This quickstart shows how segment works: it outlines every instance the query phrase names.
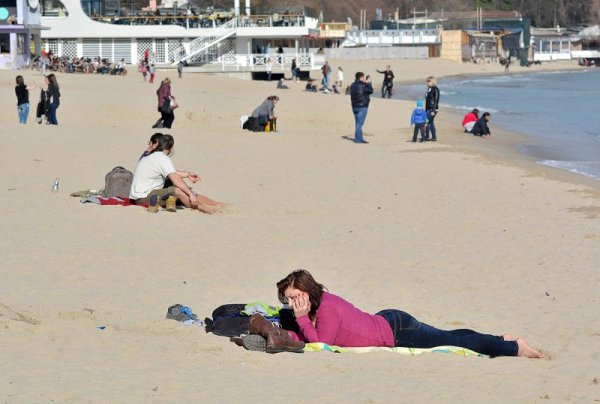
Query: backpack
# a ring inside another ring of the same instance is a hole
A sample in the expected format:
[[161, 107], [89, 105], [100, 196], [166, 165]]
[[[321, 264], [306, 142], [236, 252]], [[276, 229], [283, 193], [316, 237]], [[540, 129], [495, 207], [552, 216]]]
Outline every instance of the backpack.
[[133, 178], [132, 172], [118, 165], [105, 175], [105, 186], [103, 196], [108, 198], [110, 197], [129, 198], [129, 196]]

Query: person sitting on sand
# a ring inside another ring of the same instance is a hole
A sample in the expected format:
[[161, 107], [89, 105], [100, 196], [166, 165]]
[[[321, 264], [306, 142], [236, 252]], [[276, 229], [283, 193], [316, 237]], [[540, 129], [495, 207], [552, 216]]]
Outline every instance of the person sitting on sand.
[[289, 88], [285, 83], [285, 78], [281, 78], [278, 82], [277, 85], [277, 89], [289, 89]]
[[331, 293], [321, 284], [317, 283], [311, 274], [305, 270], [296, 270], [277, 283], [279, 300], [284, 304], [289, 304], [293, 310], [299, 330], [298, 334], [274, 327], [258, 313], [250, 318], [249, 333], [263, 337], [266, 341], [258, 337], [246, 337], [243, 343], [248, 349], [259, 350], [262, 345], [267, 352], [299, 352], [303, 346], [303, 342], [320, 342], [343, 347], [396, 347], [429, 348], [440, 346], [453, 346], [465, 348], [493, 357], [502, 356], [515, 356], [533, 358], [542, 358], [543, 354], [530, 346], [524, 338], [514, 338], [508, 334], [500, 336], [484, 334], [465, 329], [445, 331], [418, 321], [408, 313], [393, 309], [382, 310], [374, 315], [363, 312], [344, 299]]
[[491, 136], [491, 132], [489, 128], [488, 124], [491, 118], [491, 114], [489, 112], [485, 112], [477, 121], [472, 128], [471, 133], [476, 136]]
[[317, 92], [318, 91], [316, 83], [315, 85], [313, 79], [309, 79], [305, 87], [305, 91], [313, 92]]
[[473, 127], [479, 118], [479, 110], [477, 109], [473, 109], [472, 111], [466, 114], [463, 118], [462, 123], [461, 123], [464, 129], [465, 133], [469, 133], [472, 131]]
[[[190, 189], [183, 179], [188, 177], [194, 184], [201, 179], [196, 173], [189, 171], [176, 171], [169, 155], [173, 152], [174, 138], [170, 135], [158, 136], [158, 144], [146, 155], [139, 159], [133, 178], [129, 197], [137, 204], [149, 204], [148, 211], [152, 213], [158, 212], [158, 206], [166, 207], [167, 211], [177, 212], [176, 203], [178, 199], [185, 206], [209, 214], [214, 213], [214, 207], [227, 205], [195, 193]], [[174, 184], [165, 188], [165, 182], [168, 179]]]

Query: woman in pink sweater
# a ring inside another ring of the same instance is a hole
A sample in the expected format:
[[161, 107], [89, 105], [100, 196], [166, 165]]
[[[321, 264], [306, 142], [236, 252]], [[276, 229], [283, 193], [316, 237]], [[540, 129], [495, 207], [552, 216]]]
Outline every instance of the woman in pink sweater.
[[531, 358], [542, 358], [543, 354], [528, 345], [524, 338], [515, 339], [507, 334], [500, 336], [488, 335], [465, 329], [445, 331], [420, 322], [407, 313], [397, 310], [383, 310], [374, 315], [363, 312], [342, 298], [328, 292], [324, 286], [316, 282], [307, 270], [296, 270], [277, 283], [279, 300], [293, 309], [300, 333], [289, 332], [293, 339], [308, 342], [318, 342], [347, 347], [357, 347], [374, 346], [428, 348], [447, 345], [462, 347], [493, 357], [500, 356], [519, 356]]

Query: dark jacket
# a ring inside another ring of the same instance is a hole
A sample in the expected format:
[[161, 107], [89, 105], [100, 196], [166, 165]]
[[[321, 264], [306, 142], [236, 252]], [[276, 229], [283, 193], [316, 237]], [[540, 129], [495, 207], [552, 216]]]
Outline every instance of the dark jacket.
[[61, 95], [59, 90], [56, 86], [49, 84], [48, 87], [47, 91], [48, 97], [51, 103], [58, 107], [60, 104], [60, 97]]
[[351, 85], [350, 90], [351, 102], [352, 108], [365, 108], [369, 106], [370, 100], [370, 95], [374, 92], [371, 83], [364, 82], [357, 80]]
[[478, 136], [489, 135], [490, 131], [486, 120], [485, 117], [480, 117], [477, 121], [473, 127], [471, 133], [474, 135]]
[[425, 109], [428, 111], [433, 111], [437, 113], [440, 94], [439, 90], [437, 86], [433, 86], [428, 88], [425, 99]]
[[384, 74], [384, 78], [383, 83], [386, 84], [391, 85], [393, 82], [394, 77], [395, 77], [392, 71], [390, 69], [389, 71], [387, 70], [382, 71], [376, 70], [379, 73]]

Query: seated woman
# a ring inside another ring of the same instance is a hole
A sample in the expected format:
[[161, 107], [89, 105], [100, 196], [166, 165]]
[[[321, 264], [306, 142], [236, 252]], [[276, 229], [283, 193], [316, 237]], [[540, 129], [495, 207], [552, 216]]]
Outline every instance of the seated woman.
[[256, 132], [265, 131], [265, 126], [269, 123], [271, 131], [276, 131], [276, 122], [277, 118], [274, 112], [275, 105], [279, 100], [279, 96], [271, 95], [260, 105], [252, 111], [251, 117], [254, 118], [254, 121], [252, 130]]
[[[130, 199], [134, 200], [134, 204], [149, 204], [148, 212], [155, 213], [159, 211], [159, 206], [164, 206], [168, 211], [176, 212], [176, 202], [180, 201], [186, 207], [199, 210], [204, 213], [211, 214], [215, 212], [214, 207], [219, 206], [226, 206], [226, 204], [218, 202], [192, 191], [185, 182], [184, 177], [195, 183], [200, 180], [199, 174], [189, 171], [177, 171], [169, 157], [172, 153], [174, 145], [174, 138], [170, 135], [155, 134], [156, 143], [152, 144], [152, 137], [148, 148], [139, 160], [133, 178], [130, 191]], [[165, 184], [169, 179], [172, 184]]]
[[[380, 311], [374, 315], [363, 312], [344, 299], [328, 292], [322, 284], [317, 283], [307, 270], [296, 270], [277, 283], [278, 294], [280, 302], [290, 305], [294, 312], [299, 330], [298, 334], [273, 327], [269, 321], [256, 314], [250, 318], [249, 333], [268, 339], [263, 343], [266, 351], [272, 353], [284, 351], [299, 352], [303, 346], [303, 342], [320, 342], [345, 347], [397, 347], [430, 348], [440, 346], [454, 346], [466, 348], [492, 357], [503, 356], [516, 356], [532, 358], [542, 358], [543, 354], [533, 348], [522, 338], [515, 339], [507, 333], [501, 336], [483, 334], [467, 329], [445, 331], [420, 322], [409, 314], [399, 310], [389, 309]], [[244, 346], [249, 345], [248, 349], [259, 350], [260, 340], [251, 335], [244, 342]]]
[[476, 136], [491, 136], [491, 132], [489, 128], [488, 124], [491, 118], [491, 114], [489, 112], [485, 112], [477, 121], [472, 128], [471, 133]]
[[477, 109], [473, 109], [473, 110], [465, 115], [462, 121], [461, 125], [463, 126], [465, 133], [470, 133], [473, 128], [476, 122], [479, 118], [479, 110]]

